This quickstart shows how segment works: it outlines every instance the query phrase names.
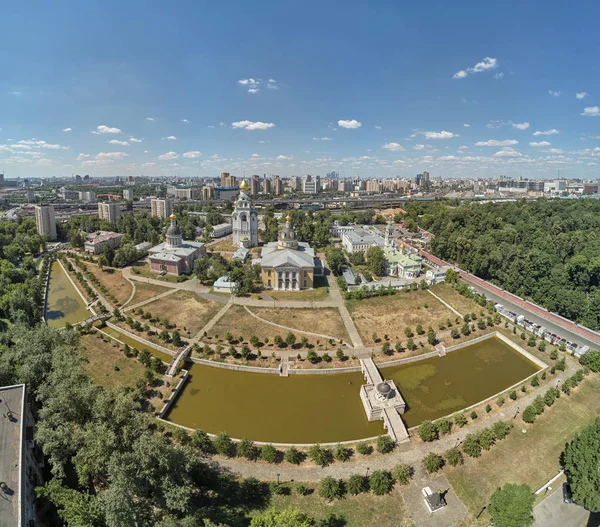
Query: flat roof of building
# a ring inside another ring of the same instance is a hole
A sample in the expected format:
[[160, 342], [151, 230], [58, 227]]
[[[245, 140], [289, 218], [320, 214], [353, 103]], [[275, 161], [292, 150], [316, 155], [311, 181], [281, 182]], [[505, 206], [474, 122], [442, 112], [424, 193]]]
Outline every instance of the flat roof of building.
[[97, 231], [86, 236], [86, 243], [95, 244], [103, 242], [108, 240], [122, 237], [123, 235], [119, 233], [107, 231]]

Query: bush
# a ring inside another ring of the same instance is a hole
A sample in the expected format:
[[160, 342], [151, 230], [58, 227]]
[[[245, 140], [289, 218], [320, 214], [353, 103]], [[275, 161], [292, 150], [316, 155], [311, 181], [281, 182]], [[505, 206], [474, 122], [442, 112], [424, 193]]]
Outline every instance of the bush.
[[389, 471], [382, 470], [378, 470], [373, 472], [369, 478], [369, 485], [371, 490], [374, 494], [379, 496], [389, 494], [393, 487], [393, 480], [391, 475]]
[[272, 444], [268, 444], [261, 447], [260, 456], [261, 459], [269, 463], [273, 463], [278, 462], [279, 452]]
[[495, 442], [495, 437], [493, 431], [490, 429], [484, 429], [479, 432], [478, 437], [478, 441], [480, 445], [483, 449], [488, 450], [492, 447]]
[[356, 450], [359, 454], [364, 455], [370, 455], [373, 451], [373, 447], [366, 442], [362, 441], [364, 442], [359, 442], [356, 446]]
[[485, 412], [488, 413], [490, 413], [492, 409], [491, 405], [489, 404], [487, 404], [485, 408]]
[[463, 413], [459, 413], [454, 416], [454, 420], [455, 424], [461, 428], [467, 424], [467, 419]]
[[539, 380], [536, 374], [533, 378], [532, 376], [530, 383], [532, 387], [536, 387], [539, 386]]
[[392, 451], [395, 446], [395, 442], [387, 435], [380, 435], [377, 439], [376, 447], [377, 451], [384, 454]]
[[344, 446], [338, 443], [335, 447], [333, 451], [333, 457], [338, 461], [345, 462], [351, 457], [352, 453], [352, 449], [344, 447]]
[[464, 464], [464, 459], [461, 451], [457, 448], [453, 447], [444, 453], [444, 456], [449, 465], [454, 467], [460, 465]]
[[558, 358], [558, 353], [556, 349], [552, 349], [550, 353], [550, 358], [553, 360], [557, 360]]
[[319, 362], [320, 361], [320, 357], [318, 355], [315, 351], [311, 349], [307, 352], [307, 356], [306, 357], [309, 362], [313, 364], [315, 364]]
[[435, 453], [431, 452], [424, 457], [422, 462], [425, 469], [428, 473], [432, 474], [437, 472], [443, 467], [444, 463], [444, 459], [439, 455]]
[[208, 435], [205, 431], [199, 429], [193, 432], [191, 439], [191, 444], [196, 448], [202, 452], [208, 454], [214, 453], [215, 449], [213, 443]]
[[512, 400], [516, 400], [517, 398], [517, 394], [516, 390], [511, 390], [509, 394], [510, 399]]
[[546, 402], [544, 397], [540, 395], [539, 395], [533, 400], [532, 405], [535, 410], [537, 415], [539, 415], [543, 413], [545, 409]]
[[496, 402], [497, 406], [502, 407], [504, 405], [505, 401], [504, 397], [503, 396], [499, 396]]
[[556, 398], [556, 390], [553, 388], [551, 388], [545, 393], [544, 398], [545, 404], [549, 407], [553, 405]]
[[480, 457], [482, 449], [477, 436], [474, 434], [468, 434], [463, 442], [462, 448], [463, 452], [471, 457], [476, 458]]
[[392, 470], [392, 476], [395, 481], [401, 485], [405, 485], [409, 484], [413, 471], [412, 467], [406, 464], [397, 464]]
[[442, 418], [437, 421], [436, 422], [437, 428], [439, 432], [445, 435], [450, 433], [452, 428], [452, 421], [446, 418]]
[[437, 425], [431, 421], [424, 421], [418, 428], [418, 434], [422, 441], [430, 442], [439, 439], [439, 434]]
[[530, 406], [526, 407], [523, 413], [522, 417], [525, 422], [529, 423], [533, 423], [535, 420], [537, 413], [537, 412], [534, 406], [530, 405]]
[[473, 420], [477, 419], [478, 416], [475, 410], [473, 410], [470, 415], [470, 418]]
[[214, 441], [214, 447], [217, 453], [221, 455], [228, 456], [232, 455], [233, 447], [233, 443], [230, 437], [224, 432], [220, 432], [216, 437]]
[[313, 490], [303, 484], [298, 484], [296, 488], [296, 492], [301, 496], [305, 496], [309, 495], [312, 491]]
[[329, 501], [336, 499], [342, 498], [344, 494], [344, 490], [343, 485], [341, 481], [330, 476], [327, 476], [320, 481], [318, 492], [319, 496]]
[[492, 425], [492, 431], [494, 435], [497, 440], [501, 440], [505, 438], [509, 434], [512, 429], [513, 425], [511, 422], [505, 421], [498, 421]]
[[328, 465], [331, 461], [331, 453], [328, 449], [324, 449], [318, 444], [314, 444], [316, 445], [311, 446], [308, 453], [308, 457], [316, 464], [323, 467]]
[[346, 488], [348, 492], [352, 495], [357, 495], [369, 491], [368, 479], [364, 476], [355, 474], [351, 475], [346, 483]]
[[302, 455], [298, 449], [294, 447], [291, 447], [285, 452], [284, 457], [285, 461], [289, 463], [297, 465], [301, 463], [302, 459]]
[[252, 460], [256, 458], [257, 452], [253, 442], [248, 439], [243, 439], [236, 444], [236, 457], [243, 457], [247, 459]]

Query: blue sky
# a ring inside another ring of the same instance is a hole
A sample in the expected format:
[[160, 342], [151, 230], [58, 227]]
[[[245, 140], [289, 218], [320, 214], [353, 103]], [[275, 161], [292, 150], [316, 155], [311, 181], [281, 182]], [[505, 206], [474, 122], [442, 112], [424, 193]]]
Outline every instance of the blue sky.
[[566, 177], [597, 178], [600, 174], [600, 80], [597, 2], [385, 2], [175, 2], [88, 0], [81, 2], [24, 2], [3, 6], [0, 51], [0, 168], [9, 176], [60, 176], [69, 174], [215, 176], [222, 171], [284, 175], [322, 174], [335, 169], [347, 177], [410, 177], [426, 169], [434, 176], [488, 177], [492, 176], [555, 177], [558, 170]]

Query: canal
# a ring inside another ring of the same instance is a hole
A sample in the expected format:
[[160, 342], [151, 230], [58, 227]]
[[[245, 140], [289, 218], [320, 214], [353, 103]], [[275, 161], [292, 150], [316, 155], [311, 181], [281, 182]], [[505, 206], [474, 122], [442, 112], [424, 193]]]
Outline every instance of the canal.
[[49, 326], [60, 327], [68, 323], [72, 324], [83, 321], [91, 316], [91, 312], [86, 309], [86, 303], [71, 282], [66, 274], [63, 270], [58, 261], [54, 261], [51, 266], [48, 294], [46, 301], [46, 321]]

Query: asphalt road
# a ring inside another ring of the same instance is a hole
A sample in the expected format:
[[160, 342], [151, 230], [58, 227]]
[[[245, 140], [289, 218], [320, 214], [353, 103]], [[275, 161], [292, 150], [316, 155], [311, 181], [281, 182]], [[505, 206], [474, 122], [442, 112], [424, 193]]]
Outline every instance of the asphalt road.
[[534, 516], [535, 520], [532, 527], [598, 527], [600, 524], [597, 515], [590, 516], [590, 512], [578, 505], [564, 503], [562, 492], [562, 485], [558, 485], [552, 494], [534, 508]]
[[507, 309], [515, 313], [524, 315], [527, 319], [536, 324], [544, 326], [549, 331], [569, 341], [582, 345], [586, 345], [593, 349], [600, 348], [597, 344], [556, 324], [545, 319], [538, 315], [526, 310], [521, 306], [511, 302], [511, 301], [494, 293], [489, 290], [476, 285], [469, 282], [473, 287], [481, 293], [485, 294], [486, 298], [502, 305]]

